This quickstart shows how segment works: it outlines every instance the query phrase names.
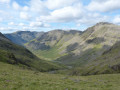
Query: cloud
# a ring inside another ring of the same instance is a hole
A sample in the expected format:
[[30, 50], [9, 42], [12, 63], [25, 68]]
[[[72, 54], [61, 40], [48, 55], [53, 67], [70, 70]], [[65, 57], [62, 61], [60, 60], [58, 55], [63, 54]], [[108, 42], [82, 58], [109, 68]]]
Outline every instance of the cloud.
[[18, 3], [14, 1], [12, 4], [12, 5], [15, 10], [19, 10], [21, 8]]
[[0, 31], [11, 31], [18, 30], [16, 28], [8, 27], [0, 27]]
[[18, 26], [27, 26], [23, 23], [19, 23]]
[[29, 4], [30, 4], [30, 9], [31, 11], [42, 15], [46, 15], [49, 14], [49, 11], [45, 5], [44, 1], [40, 0], [31, 0]]
[[[117, 24], [120, 24], [120, 17], [119, 12], [116, 13], [118, 13], [117, 17], [116, 14], [114, 12], [119, 10], [120, 8], [120, 4], [119, 6], [120, 0], [88, 0], [90, 1], [88, 4], [88, 2], [84, 0], [27, 0], [25, 4], [25, 2], [17, 3], [17, 0], [0, 0], [0, 26], [3, 27], [9, 27], [13, 26], [19, 29], [24, 29], [28, 30], [33, 29], [39, 29], [44, 28], [48, 29], [49, 26], [49, 29], [56, 28], [63, 28], [63, 26], [67, 26], [68, 28], [72, 28], [76, 26], [79, 27], [83, 26], [87, 26], [87, 27], [99, 22], [104, 21], [112, 21]], [[83, 4], [86, 3], [87, 2], [87, 4]], [[67, 24], [69, 23], [70, 25]], [[14, 27], [13, 29], [15, 30]]]
[[4, 21], [2, 20], [4, 19], [0, 17], [0, 22]]
[[73, 21], [77, 19], [82, 18], [84, 11], [82, 8], [82, 7], [81, 3], [77, 4], [76, 4], [72, 6], [65, 7], [60, 9], [54, 10], [54, 11], [49, 14], [51, 15], [45, 16], [40, 16], [39, 20], [43, 21], [54, 22], [68, 22]]
[[31, 22], [29, 26], [32, 27], [50, 27], [50, 25], [49, 24], [45, 24], [42, 22]]
[[87, 7], [88, 10], [93, 11], [107, 12], [108, 12], [120, 9], [120, 3], [119, 5], [120, 1], [120, 0], [92, 0]]
[[80, 23], [81, 24], [90, 26], [96, 23], [101, 22], [108, 22], [106, 21], [110, 19], [108, 18], [110, 17], [101, 15], [98, 13], [92, 13], [88, 12], [90, 13], [86, 13], [86, 15], [82, 16], [84, 17], [78, 20], [77, 21], [78, 25]]
[[0, 0], [0, 3], [9, 3], [11, 1], [9, 0]]
[[8, 25], [15, 25], [15, 23], [13, 22], [9, 22]]
[[[45, 3], [45, 4], [48, 8], [49, 9], [57, 9], [62, 8], [67, 6], [71, 6], [72, 4], [77, 2], [79, 0], [53, 0], [55, 1], [51, 0], [47, 0]], [[54, 2], [54, 3], [53, 4], [53, 2]]]
[[29, 9], [29, 7], [28, 6], [24, 6], [23, 9], [23, 11], [28, 11]]
[[32, 17], [26, 12], [20, 12], [20, 18], [23, 19], [28, 20]]
[[120, 24], [120, 15], [118, 15], [114, 17], [113, 22], [113, 23], [118, 24]]

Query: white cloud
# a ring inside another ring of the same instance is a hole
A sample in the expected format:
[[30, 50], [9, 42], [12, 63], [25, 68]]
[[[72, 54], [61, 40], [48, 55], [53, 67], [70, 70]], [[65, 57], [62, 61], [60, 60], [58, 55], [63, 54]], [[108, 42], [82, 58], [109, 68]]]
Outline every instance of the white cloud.
[[83, 8], [84, 9], [80, 3], [78, 4], [73, 5], [75, 6], [70, 6], [55, 10], [53, 12], [52, 11], [50, 15], [46, 16], [41, 16], [39, 19], [39, 20], [51, 22], [67, 22], [74, 21], [74, 20], [82, 18], [84, 12]]
[[15, 23], [13, 22], [9, 22], [8, 25], [15, 25]]
[[118, 15], [114, 17], [113, 22], [113, 23], [118, 24], [120, 24], [120, 15]]
[[120, 9], [120, 0], [92, 0], [88, 6], [87, 7], [88, 10], [93, 11], [107, 12], [116, 10]]
[[20, 12], [20, 18], [23, 19], [28, 20], [32, 17], [26, 12]]
[[66, 6], [71, 6], [72, 4], [77, 2], [79, 0], [47, 0], [45, 4], [49, 9], [55, 9], [62, 8]]
[[0, 31], [2, 31], [7, 30], [3, 27], [0, 27]]
[[44, 1], [40, 0], [31, 0], [30, 3], [30, 9], [32, 12], [39, 13], [40, 16], [40, 14], [43, 15], [49, 14], [49, 11], [45, 5]]
[[43, 25], [43, 23], [41, 22], [31, 22], [30, 25], [32, 27], [42, 27]]
[[[98, 22], [105, 21], [112, 21], [112, 18], [114, 18], [113, 21], [115, 23], [120, 24], [120, 15], [117, 16], [113, 15], [114, 11], [120, 9], [120, 4], [119, 6], [120, 0], [90, 0], [90, 2], [88, 5], [84, 5], [81, 1], [86, 2], [85, 0], [28, 0], [28, 1], [24, 6], [14, 1], [16, 0], [0, 0], [0, 22], [3, 24], [0, 24], [1, 28], [2, 26], [2, 25], [7, 27], [8, 26], [12, 25], [16, 26], [16, 28], [29, 30], [32, 29], [38, 29], [47, 27], [52, 28], [63, 28], [63, 24], [65, 24], [69, 23], [72, 25], [67, 27], [70, 28], [75, 27], [75, 24], [79, 27], [87, 25], [87, 26], [92, 25]], [[48, 24], [54, 25], [51, 23], [55, 23], [54, 27], [53, 27]], [[1, 22], [7, 22], [8, 24], [9, 25], [4, 25], [6, 24]], [[29, 25], [28, 24], [28, 20], [31, 21]], [[108, 11], [110, 11], [112, 12], [108, 14]], [[111, 18], [108, 17], [110, 16]], [[24, 23], [19, 23], [22, 22]], [[107, 15], [106, 13], [107, 11]], [[10, 22], [11, 21], [13, 22]]]
[[49, 24], [45, 24], [42, 22], [31, 22], [29, 26], [32, 27], [50, 27], [50, 25]]
[[9, 3], [11, 1], [9, 0], [0, 0], [0, 3]]
[[4, 21], [2, 20], [4, 19], [0, 17], [0, 22]]
[[23, 11], [28, 11], [29, 9], [29, 7], [28, 6], [24, 6], [23, 9]]
[[12, 31], [16, 30], [16, 28], [8, 27], [0, 27], [0, 31]]
[[23, 23], [20, 23], [17, 25], [22, 26], [27, 26]]
[[78, 24], [82, 24], [90, 26], [96, 23], [101, 22], [108, 22], [106, 21], [110, 19], [108, 18], [110, 17], [101, 15], [98, 13], [89, 13], [91, 12], [88, 13], [82, 18], [78, 20], [77, 21]]
[[19, 10], [21, 8], [18, 3], [14, 1], [12, 5], [15, 10]]

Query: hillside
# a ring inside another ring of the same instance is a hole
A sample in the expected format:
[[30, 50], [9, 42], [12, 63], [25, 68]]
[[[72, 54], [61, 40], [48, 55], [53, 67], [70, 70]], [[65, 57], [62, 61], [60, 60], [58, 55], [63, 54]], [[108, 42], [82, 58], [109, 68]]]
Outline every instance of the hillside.
[[[89, 28], [85, 31], [84, 31], [82, 35], [79, 36], [79, 40], [76, 41], [77, 45], [78, 44], [76, 49], [72, 51], [71, 52], [70, 54], [59, 58], [57, 61], [64, 63], [63, 64], [79, 66], [84, 66], [85, 64], [93, 62], [96, 58], [102, 55], [105, 51], [110, 49], [116, 42], [120, 41], [119, 39], [120, 37], [120, 26], [115, 25], [110, 23], [106, 23], [100, 22], [102, 23], [99, 23], [94, 26]], [[72, 42], [74, 41], [76, 37], [75, 37], [68, 42]], [[71, 44], [69, 45], [73, 45], [75, 44]]]
[[47, 71], [57, 69], [60, 67], [55, 64], [41, 60], [34, 55], [28, 50], [21, 46], [17, 45], [13, 43], [9, 40], [3, 35], [0, 33], [0, 61], [13, 64], [23, 65], [27, 66], [31, 68], [34, 68], [40, 71]]
[[118, 90], [120, 89], [120, 74], [103, 75], [85, 76], [69, 76], [56, 74], [40, 73], [42, 72], [33, 71], [20, 67], [13, 65], [7, 64], [0, 62], [0, 90], [115, 90], [113, 89]]
[[37, 37], [42, 35], [43, 34], [45, 33], [43, 32], [37, 32], [23, 31], [17, 31], [17, 32], [9, 34], [3, 34], [13, 42], [19, 45], [23, 45], [28, 42], [36, 38]]
[[[55, 30], [47, 32], [40, 36], [24, 44], [28, 49], [40, 58], [47, 60], [51, 60], [68, 66], [71, 68], [70, 71], [71, 74], [82, 75], [96, 74], [109, 73], [118, 73], [120, 69], [119, 66], [119, 58], [117, 52], [111, 57], [111, 53], [109, 56], [110, 51], [112, 47], [116, 47], [116, 43], [119, 43], [120, 35], [120, 26], [110, 23], [105, 22], [101, 22], [89, 28], [83, 32], [75, 30], [66, 31], [60, 30]], [[108, 54], [105, 54], [109, 57], [103, 58], [106, 51], [107, 52], [109, 52]], [[113, 69], [111, 68], [114, 67], [118, 69], [119, 70]], [[114, 61], [117, 59], [115, 57], [118, 57], [117, 60], [118, 61]], [[111, 52], [115, 52], [113, 51], [115, 50], [111, 51]], [[115, 58], [114, 60], [113, 57]]]
[[97, 74], [101, 74], [102, 72], [102, 74], [107, 73], [111, 74], [112, 73], [120, 73], [120, 42], [117, 42], [116, 44], [112, 46], [109, 50], [105, 51], [102, 55], [92, 62], [85, 66], [84, 65], [84, 70], [82, 70], [83, 75]]
[[[68, 44], [70, 43], [69, 40], [76, 36], [78, 36], [83, 32], [74, 30], [67, 31], [61, 30], [52, 30], [54, 31], [50, 31], [45, 33], [41, 36], [40, 36], [35, 39], [31, 41], [24, 45], [28, 48], [28, 49], [34, 53], [34, 54], [43, 59], [50, 60], [54, 60], [60, 57], [61, 56], [63, 56], [69, 53], [69, 50], [66, 50]], [[76, 46], [75, 44], [74, 48]]]

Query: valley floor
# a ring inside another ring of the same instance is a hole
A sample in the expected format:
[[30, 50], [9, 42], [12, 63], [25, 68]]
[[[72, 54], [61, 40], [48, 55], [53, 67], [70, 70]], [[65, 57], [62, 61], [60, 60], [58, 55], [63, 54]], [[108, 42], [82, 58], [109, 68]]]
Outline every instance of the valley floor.
[[113, 74], [90, 76], [68, 76], [56, 74], [52, 74], [42, 73], [35, 71], [28, 70], [21, 67], [15, 66], [8, 64], [7, 64], [0, 62], [0, 90], [120, 90], [120, 74]]

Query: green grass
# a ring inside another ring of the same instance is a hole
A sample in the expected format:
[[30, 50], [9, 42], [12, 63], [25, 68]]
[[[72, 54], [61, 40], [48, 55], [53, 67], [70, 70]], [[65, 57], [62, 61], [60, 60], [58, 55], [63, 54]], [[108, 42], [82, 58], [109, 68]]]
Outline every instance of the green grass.
[[24, 68], [22, 67], [15, 66], [8, 64], [7, 64], [0, 62], [0, 90], [119, 90], [120, 88], [120, 74], [103, 75], [91, 76], [70, 76], [55, 74], [41, 73], [36, 71], [32, 71]]
[[13, 64], [18, 64], [18, 65], [20, 64], [25, 65], [29, 67], [34, 68], [40, 71], [49, 71], [59, 69], [62, 67], [58, 65], [59, 64], [54, 63], [39, 59], [39, 58], [34, 55], [29, 51], [23, 47], [12, 43], [13, 42], [7, 41], [2, 41], [4, 40], [0, 41], [0, 61]]
[[55, 60], [60, 57], [65, 55], [67, 54], [60, 54], [59, 52], [63, 50], [64, 49], [59, 49], [59, 46], [55, 46], [50, 49], [48, 50], [34, 50], [30, 48], [28, 48], [31, 52], [32, 50], [32, 54], [33, 53], [38, 57], [41, 59], [46, 60], [51, 60], [49, 61], [54, 60]]
[[48, 50], [41, 50], [35, 51], [35, 55], [36, 55], [41, 58], [44, 59], [49, 60], [53, 60], [61, 56], [58, 52], [58, 48], [56, 47], [54, 47]]

